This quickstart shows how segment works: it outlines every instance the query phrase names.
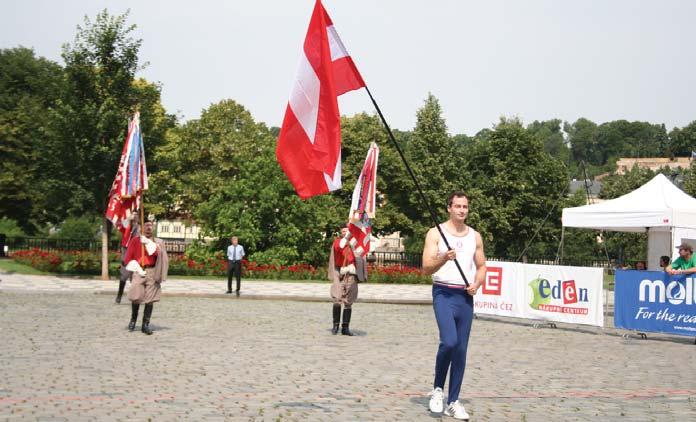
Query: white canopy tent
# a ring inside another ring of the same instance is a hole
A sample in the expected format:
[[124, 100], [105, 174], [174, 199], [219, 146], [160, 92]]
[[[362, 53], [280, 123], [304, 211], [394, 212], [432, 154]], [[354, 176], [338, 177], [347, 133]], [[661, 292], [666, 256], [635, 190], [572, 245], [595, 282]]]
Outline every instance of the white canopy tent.
[[684, 241], [696, 242], [696, 199], [688, 195], [678, 188], [665, 175], [659, 174], [636, 190], [617, 198], [596, 204], [563, 209], [562, 214], [562, 226], [569, 227], [628, 232], [648, 232], [648, 269], [659, 269], [659, 256], [666, 255], [676, 258], [677, 253], [674, 247]]

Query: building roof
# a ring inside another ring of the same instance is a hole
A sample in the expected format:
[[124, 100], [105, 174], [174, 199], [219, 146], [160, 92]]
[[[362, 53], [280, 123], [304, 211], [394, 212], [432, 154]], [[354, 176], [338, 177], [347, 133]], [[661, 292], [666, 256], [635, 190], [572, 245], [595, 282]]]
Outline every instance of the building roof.
[[[601, 182], [594, 180], [586, 180], [588, 187], [589, 185], [590, 196], [594, 197], [598, 196], [601, 190]], [[580, 190], [585, 190], [585, 181], [574, 179], [570, 181], [569, 192], [571, 195]]]

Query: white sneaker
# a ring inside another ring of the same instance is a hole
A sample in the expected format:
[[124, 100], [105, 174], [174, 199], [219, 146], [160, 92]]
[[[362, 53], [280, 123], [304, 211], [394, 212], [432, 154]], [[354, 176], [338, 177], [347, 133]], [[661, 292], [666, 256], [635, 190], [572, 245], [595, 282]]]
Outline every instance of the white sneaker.
[[443, 412], [444, 406], [444, 397], [442, 388], [437, 387], [429, 394], [431, 397], [429, 404], [429, 410], [435, 413], [439, 413]]
[[463, 420], [469, 420], [470, 416], [466, 411], [463, 405], [457, 400], [457, 401], [450, 403], [444, 411], [444, 415], [452, 417], [456, 419]]

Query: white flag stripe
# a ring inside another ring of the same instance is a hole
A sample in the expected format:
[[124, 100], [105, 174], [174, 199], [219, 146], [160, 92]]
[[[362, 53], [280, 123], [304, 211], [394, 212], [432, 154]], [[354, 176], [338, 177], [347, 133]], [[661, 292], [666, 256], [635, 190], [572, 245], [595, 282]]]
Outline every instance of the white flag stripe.
[[320, 87], [320, 82], [314, 70], [305, 55], [303, 50], [301, 57], [296, 79], [293, 85], [289, 101], [289, 104], [296, 118], [303, 128], [309, 140], [313, 145], [315, 138], [319, 103]]
[[327, 173], [323, 173], [326, 182], [329, 190], [330, 191], [338, 190], [342, 187], [341, 174], [341, 154], [339, 150], [339, 153], [333, 177], [329, 176]]
[[[372, 154], [373, 166], [369, 171], [370, 171], [372, 178], [366, 197], [367, 202], [364, 206], [364, 209], [370, 218], [373, 218], [375, 214], [376, 186], [376, 176], [379, 154], [379, 149], [375, 143], [372, 143], [366, 156], [365, 163], [368, 163]], [[349, 213], [349, 219], [353, 217], [354, 212], [359, 209], [359, 205], [362, 194], [362, 189], [364, 180], [368, 175], [361, 171], [355, 186], [352, 196], [351, 205]]]
[[334, 26], [332, 25], [327, 27], [327, 32], [331, 55], [331, 60], [334, 61], [341, 58], [349, 55], [336, 30]]

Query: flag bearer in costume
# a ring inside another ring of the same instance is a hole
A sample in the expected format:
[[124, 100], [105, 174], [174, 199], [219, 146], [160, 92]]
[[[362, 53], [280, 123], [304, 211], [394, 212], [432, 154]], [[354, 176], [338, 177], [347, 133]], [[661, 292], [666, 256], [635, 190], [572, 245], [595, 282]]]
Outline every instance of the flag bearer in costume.
[[[344, 227], [341, 231], [341, 237], [335, 239], [332, 245], [329, 262], [329, 278], [332, 283], [330, 291], [333, 302], [333, 323], [332, 334], [336, 335], [339, 331], [339, 323], [341, 326], [341, 335], [353, 336], [349, 328], [352, 312], [352, 306], [358, 295], [358, 282], [367, 281], [367, 274], [365, 258], [354, 250], [355, 240], [351, 241], [348, 227]], [[343, 305], [342, 319], [341, 323], [341, 309]]]
[[[448, 250], [437, 228], [432, 228], [427, 232], [423, 254], [423, 271], [433, 277], [433, 307], [439, 331], [440, 342], [436, 358], [434, 383], [429, 406], [431, 412], [442, 412], [457, 419], [468, 420], [469, 416], [463, 406], [458, 400], [465, 368], [468, 342], [473, 318], [473, 297], [484, 280], [486, 272], [485, 259], [482, 240], [480, 234], [466, 224], [469, 208], [468, 200], [464, 192], [453, 192], [448, 199], [447, 208], [450, 217], [441, 227], [448, 242], [453, 249]], [[445, 407], [443, 388], [449, 369], [450, 377], [446, 409]], [[456, 266], [454, 259], [458, 261], [470, 285], [467, 287]]]
[[147, 221], [143, 227], [143, 236], [134, 238], [130, 243], [124, 261], [128, 263], [126, 269], [133, 272], [131, 286], [128, 292], [128, 298], [132, 303], [132, 314], [128, 329], [134, 332], [140, 305], [145, 304], [141, 331], [149, 336], [153, 333], [149, 326], [154, 302], [160, 301], [161, 291], [161, 283], [166, 280], [168, 272], [168, 258], [163, 240], [153, 237], [153, 221]]

